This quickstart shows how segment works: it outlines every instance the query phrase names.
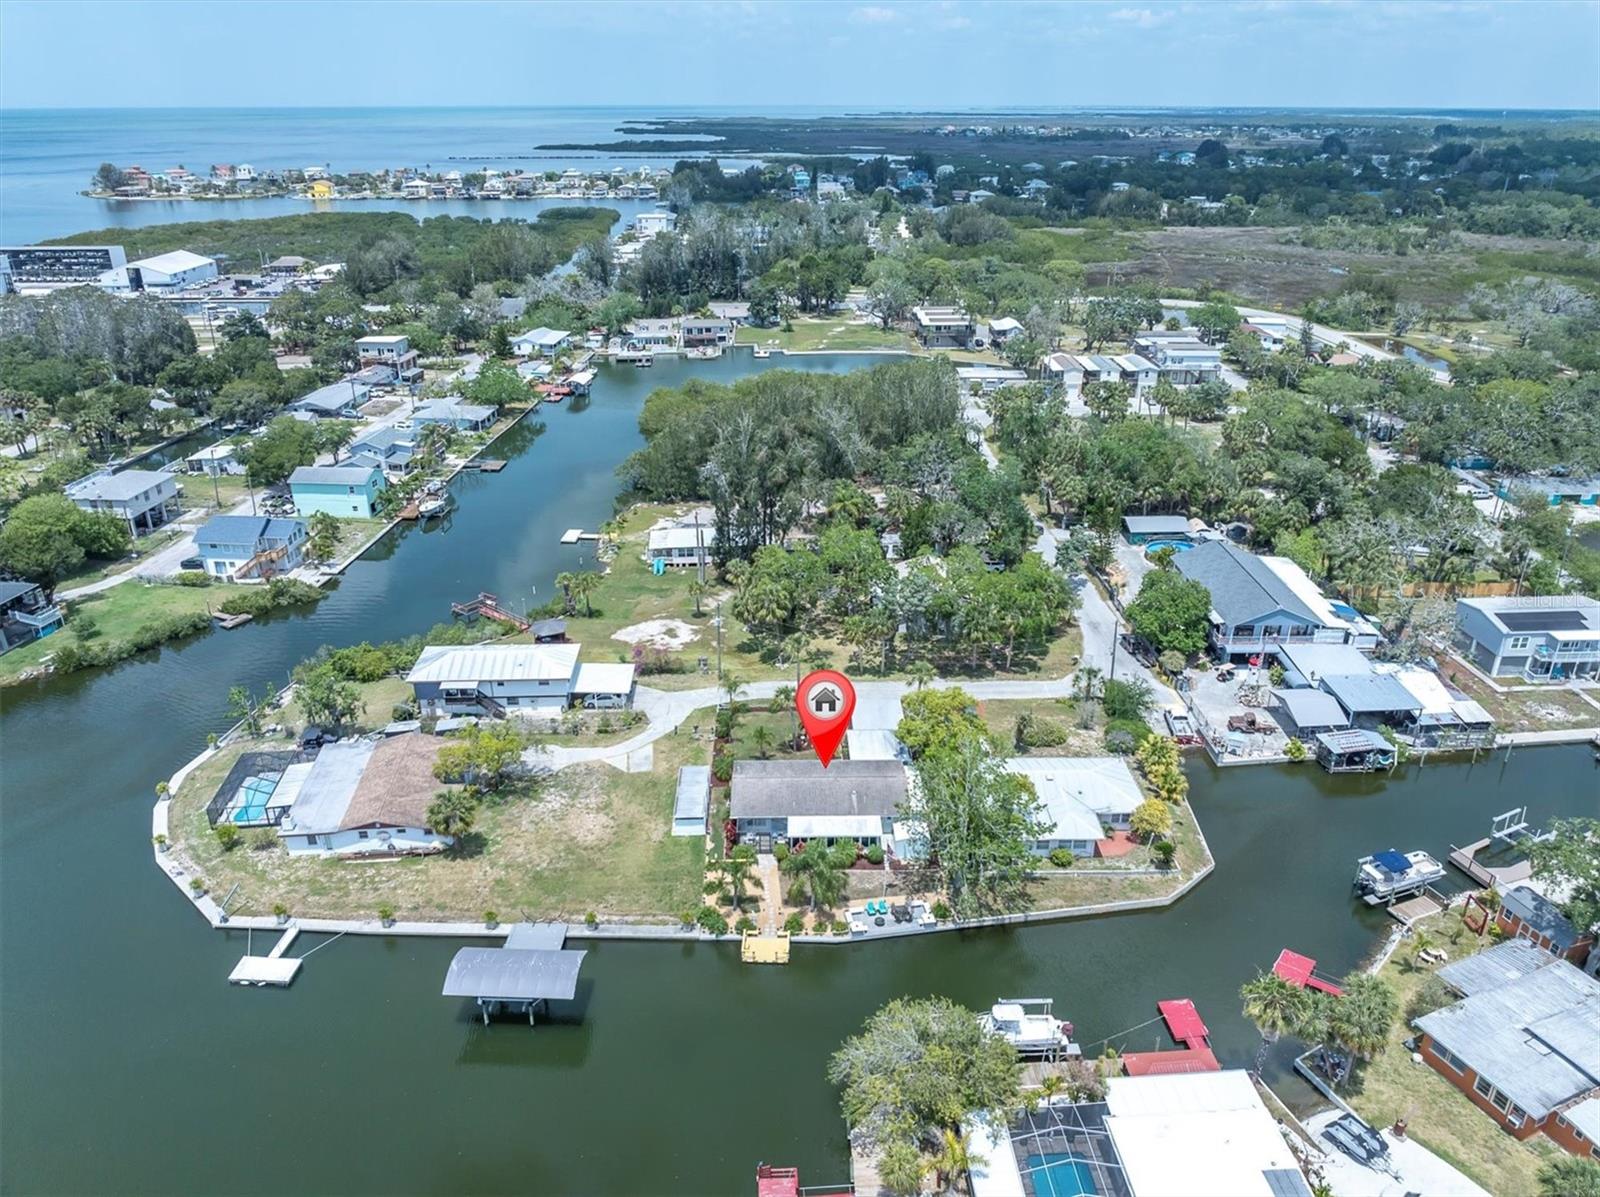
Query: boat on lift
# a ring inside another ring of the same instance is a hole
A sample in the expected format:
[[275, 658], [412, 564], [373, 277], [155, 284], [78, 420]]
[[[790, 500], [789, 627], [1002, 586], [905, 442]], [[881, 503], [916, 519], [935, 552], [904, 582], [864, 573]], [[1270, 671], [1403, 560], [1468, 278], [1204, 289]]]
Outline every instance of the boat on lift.
[[1368, 906], [1390, 903], [1421, 892], [1444, 877], [1446, 869], [1428, 853], [1418, 850], [1405, 853], [1390, 849], [1361, 858], [1353, 882], [1354, 890]]
[[427, 495], [418, 504], [418, 515], [425, 520], [441, 516], [450, 508], [450, 501], [448, 495]]
[[1073, 1024], [1053, 1016], [1053, 998], [1010, 998], [997, 1001], [988, 1012], [979, 1015], [979, 1023], [984, 1031], [1002, 1037], [1023, 1056], [1059, 1057], [1081, 1055], [1081, 1050], [1072, 1040]]

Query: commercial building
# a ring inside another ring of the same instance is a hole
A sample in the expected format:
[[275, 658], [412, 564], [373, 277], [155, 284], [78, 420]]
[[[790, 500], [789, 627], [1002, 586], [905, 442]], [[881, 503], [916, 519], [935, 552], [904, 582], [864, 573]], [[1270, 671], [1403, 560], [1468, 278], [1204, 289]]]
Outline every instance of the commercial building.
[[321, 511], [342, 518], [371, 518], [375, 513], [379, 496], [387, 487], [383, 472], [374, 465], [348, 464], [337, 466], [301, 466], [292, 473], [289, 480], [291, 494], [297, 513], [303, 517]]
[[741, 760], [734, 763], [730, 794], [730, 814], [740, 840], [751, 842], [764, 850], [774, 843], [818, 842], [830, 845], [846, 840], [864, 845], [893, 844], [895, 818], [907, 794], [907, 769], [897, 761], [836, 760], [825, 770], [817, 760], [775, 761]]
[[302, 520], [243, 515], [218, 515], [211, 518], [195, 532], [196, 553], [204, 562], [204, 571], [210, 576], [230, 581], [260, 580], [287, 573], [303, 563], [308, 526]]
[[197, 285], [216, 279], [219, 275], [217, 260], [185, 250], [176, 250], [168, 253], [138, 260], [128, 265], [129, 275], [135, 289], [157, 290], [174, 290]]
[[1600, 602], [1580, 595], [1459, 599], [1456, 605], [1455, 647], [1473, 664], [1492, 676], [1519, 676], [1531, 681], [1563, 681], [1575, 678], [1593, 678], [1600, 674]]
[[122, 246], [24, 246], [0, 248], [0, 277], [6, 280], [7, 289], [24, 294], [36, 294], [73, 286], [94, 286], [106, 291], [123, 292], [130, 288], [125, 251]]
[[152, 470], [130, 469], [118, 472], [100, 471], [68, 484], [64, 492], [82, 511], [111, 513], [127, 523], [130, 533], [135, 536], [151, 532], [167, 523], [179, 510], [176, 480], [172, 474]]
[[1462, 999], [1413, 1021], [1420, 1034], [1418, 1049], [1424, 1060], [1503, 1129], [1522, 1141], [1541, 1131], [1573, 1155], [1600, 1157], [1591, 1129], [1584, 1130], [1600, 1102], [1600, 981], [1520, 937], [1439, 969], [1437, 976]]

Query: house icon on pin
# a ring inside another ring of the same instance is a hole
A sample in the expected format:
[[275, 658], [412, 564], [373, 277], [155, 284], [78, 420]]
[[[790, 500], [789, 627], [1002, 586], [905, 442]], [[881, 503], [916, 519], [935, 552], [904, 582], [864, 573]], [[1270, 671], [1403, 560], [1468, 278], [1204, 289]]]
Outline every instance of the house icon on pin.
[[831, 715], [837, 713], [841, 699], [838, 690], [828, 685], [824, 685], [812, 690], [809, 699], [809, 704], [813, 712], [818, 715]]

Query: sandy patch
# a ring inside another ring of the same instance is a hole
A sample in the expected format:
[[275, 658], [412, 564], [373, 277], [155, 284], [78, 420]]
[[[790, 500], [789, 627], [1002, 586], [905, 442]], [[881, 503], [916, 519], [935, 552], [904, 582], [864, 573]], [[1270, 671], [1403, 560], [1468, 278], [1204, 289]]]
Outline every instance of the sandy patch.
[[680, 649], [699, 639], [699, 632], [691, 625], [681, 620], [668, 618], [659, 618], [622, 628], [610, 637], [629, 644], [641, 644], [668, 650]]

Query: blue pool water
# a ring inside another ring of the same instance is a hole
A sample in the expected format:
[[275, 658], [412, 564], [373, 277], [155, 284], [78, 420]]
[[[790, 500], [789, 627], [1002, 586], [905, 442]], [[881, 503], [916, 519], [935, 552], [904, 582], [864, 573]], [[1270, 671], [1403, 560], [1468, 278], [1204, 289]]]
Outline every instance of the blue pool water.
[[236, 811], [233, 817], [234, 822], [240, 824], [248, 824], [264, 818], [268, 802], [276, 788], [277, 783], [275, 779], [253, 777], [246, 780], [241, 788], [244, 795], [243, 803]]
[[1177, 552], [1183, 552], [1191, 550], [1194, 546], [1192, 543], [1184, 541], [1152, 541], [1145, 544], [1145, 552], [1148, 556], [1161, 549], [1169, 548]]
[[1096, 1193], [1090, 1164], [1081, 1158], [1068, 1154], [1051, 1153], [1026, 1157], [1025, 1168], [1031, 1175], [1034, 1192], [1040, 1197], [1095, 1197]]

